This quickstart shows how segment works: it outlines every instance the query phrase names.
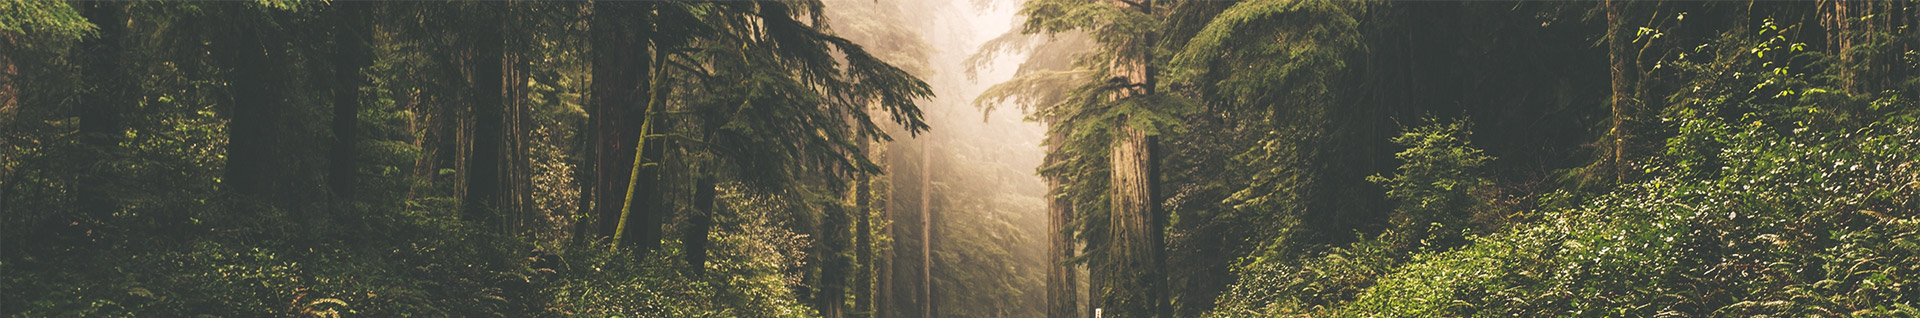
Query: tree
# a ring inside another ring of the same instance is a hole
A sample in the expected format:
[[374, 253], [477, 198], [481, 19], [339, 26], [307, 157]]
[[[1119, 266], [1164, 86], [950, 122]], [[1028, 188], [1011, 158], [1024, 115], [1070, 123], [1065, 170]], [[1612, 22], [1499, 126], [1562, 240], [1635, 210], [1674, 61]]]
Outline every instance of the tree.
[[118, 201], [108, 189], [115, 179], [109, 167], [124, 137], [123, 113], [132, 108], [136, 87], [128, 75], [129, 66], [122, 63], [129, 57], [126, 47], [128, 30], [127, 3], [102, 1], [87, 4], [82, 11], [85, 18], [97, 27], [97, 36], [86, 39], [81, 44], [85, 57], [82, 68], [85, 83], [90, 84], [92, 89], [82, 96], [86, 98], [79, 108], [81, 141], [88, 146], [90, 155], [85, 158], [87, 170], [82, 174], [76, 190], [81, 211], [90, 218], [106, 217], [118, 208]]
[[[854, 305], [851, 312], [860, 317], [871, 317], [874, 313], [873, 300], [879, 291], [874, 285], [874, 231], [872, 227], [872, 221], [875, 217], [870, 204], [872, 200], [871, 178], [875, 173], [863, 173], [855, 175], [851, 195], [853, 211], [852, 217], [856, 219], [854, 247], [856, 251], [855, 256], [853, 293]], [[870, 154], [869, 141], [863, 137], [857, 142], [859, 151], [863, 154]]]
[[370, 24], [366, 22], [372, 13], [371, 4], [344, 2], [330, 7], [334, 21], [333, 40], [335, 46], [331, 58], [334, 79], [332, 83], [333, 99], [332, 129], [334, 137], [330, 159], [329, 177], [331, 188], [336, 197], [349, 201], [355, 200], [356, 179], [360, 173], [358, 167], [358, 115], [362, 108], [360, 90], [366, 80], [360, 71], [372, 62], [367, 44]]
[[[858, 175], [878, 171], [854, 140], [887, 140], [870, 113], [883, 111], [912, 134], [926, 129], [913, 100], [931, 94], [926, 85], [898, 68], [880, 61], [853, 42], [824, 32], [820, 25], [803, 23], [799, 18], [818, 13], [820, 4], [751, 3], [652, 3], [647, 18], [656, 22], [645, 43], [651, 49], [646, 104], [633, 150], [637, 152], [619, 197], [620, 214], [610, 219], [622, 244], [658, 244], [670, 191], [660, 169], [670, 164], [690, 166], [718, 179], [713, 183], [694, 181], [693, 202], [702, 202], [729, 182], [745, 193], [789, 196], [811, 211], [797, 220], [828, 219], [821, 227], [802, 221], [795, 225], [797, 232], [817, 234], [819, 267], [809, 268], [816, 306], [828, 314], [839, 314], [852, 269], [845, 226], [853, 221], [842, 199], [829, 204], [811, 199], [817, 193], [846, 193], [837, 187]], [[704, 244], [712, 216], [693, 215], [684, 230], [683, 243]], [[599, 121], [596, 128], [604, 135], [614, 125]], [[704, 246], [689, 246], [685, 251], [704, 251]], [[599, 165], [604, 177], [608, 165]], [[603, 204], [605, 192], [596, 195]]]
[[274, 8], [259, 8], [242, 4], [229, 4], [219, 8], [236, 26], [229, 28], [231, 34], [215, 42], [214, 54], [227, 72], [229, 103], [227, 107], [229, 112], [227, 171], [223, 179], [226, 189], [244, 198], [259, 200], [275, 205], [285, 202], [292, 180], [286, 168], [290, 163], [283, 159], [286, 154], [280, 148], [288, 131], [280, 129], [279, 123], [288, 105], [283, 94], [294, 87], [278, 76], [290, 73], [291, 60], [287, 38], [279, 28], [282, 21]]
[[476, 4], [474, 15], [478, 19], [465, 40], [467, 52], [462, 62], [469, 70], [469, 107], [473, 115], [473, 128], [467, 166], [466, 193], [463, 197], [462, 217], [475, 222], [490, 230], [504, 232], [505, 218], [501, 211], [504, 188], [501, 175], [504, 114], [508, 109], [504, 88], [507, 84], [504, 33], [505, 24], [501, 23], [507, 11], [506, 3]]
[[593, 189], [585, 194], [592, 197], [590, 222], [598, 223], [597, 235], [607, 237], [617, 235], [619, 207], [625, 199], [624, 190], [631, 177], [634, 148], [639, 143], [640, 131], [632, 125], [644, 116], [640, 107], [650, 98], [644, 86], [652, 69], [651, 54], [644, 53], [647, 48], [643, 36], [649, 27], [645, 13], [648, 4], [639, 2], [606, 1], [594, 3], [590, 31], [593, 35], [590, 49], [593, 62], [592, 101], [589, 118], [592, 122], [593, 157], [587, 166], [593, 170]]
[[1633, 119], [1629, 117], [1637, 108], [1633, 84], [1638, 73], [1638, 56], [1629, 48], [1635, 36], [1630, 34], [1637, 30], [1636, 26], [1628, 20], [1628, 1], [1609, 0], [1603, 2], [1606, 17], [1607, 31], [1605, 36], [1607, 47], [1611, 76], [1610, 87], [1613, 91], [1609, 101], [1612, 112], [1612, 122], [1607, 134], [1610, 144], [1605, 158], [1607, 170], [1612, 172], [1616, 183], [1624, 181], [1630, 168], [1626, 158], [1626, 150], [1630, 136], [1627, 125]]
[[922, 276], [921, 290], [922, 317], [936, 317], [937, 313], [934, 298], [933, 261], [933, 230], [934, 216], [932, 203], [933, 199], [932, 147], [926, 140], [920, 143], [920, 153], [919, 193], [920, 229], [921, 272]]
[[1156, 50], [1160, 25], [1168, 13], [1157, 7], [1155, 1], [1101, 3], [1078, 1], [1029, 1], [1022, 12], [1028, 16], [1024, 32], [1059, 32], [1085, 30], [1099, 45], [1094, 54], [1079, 65], [1097, 72], [1093, 80], [1071, 93], [1064, 106], [1053, 107], [1042, 114], [1063, 119], [1058, 126], [1077, 138], [1066, 143], [1085, 142], [1083, 136], [1096, 133], [1108, 135], [1110, 208], [1105, 219], [1105, 240], [1099, 254], [1103, 261], [1092, 268], [1097, 275], [1117, 283], [1098, 290], [1101, 305], [1120, 317], [1163, 317], [1171, 315], [1165, 292], [1163, 218], [1158, 208], [1155, 137], [1181, 107], [1182, 101], [1156, 92], [1159, 87]]
[[[1067, 88], [1082, 84], [1088, 72], [1074, 69], [1072, 57], [1086, 52], [1091, 45], [1085, 35], [1077, 32], [1042, 36], [1023, 33], [1015, 30], [989, 41], [968, 59], [969, 71], [976, 71], [996, 56], [1010, 52], [1026, 51], [1029, 57], [1020, 64], [1014, 79], [993, 86], [976, 98], [975, 105], [989, 113], [1001, 103], [1014, 102], [1025, 113], [1033, 114], [1058, 105], [1066, 99]], [[1077, 257], [1075, 196], [1068, 186], [1078, 184], [1060, 172], [1071, 155], [1060, 147], [1069, 139], [1058, 118], [1029, 117], [1029, 121], [1045, 121], [1050, 131], [1045, 141], [1046, 157], [1044, 164], [1035, 171], [1046, 179], [1048, 195], [1046, 202], [1047, 216], [1046, 312], [1047, 317], [1064, 318], [1082, 317], [1079, 300], [1079, 268], [1074, 264]]]
[[[1048, 249], [1047, 284], [1047, 316], [1053, 318], [1074, 318], [1079, 317], [1077, 270], [1067, 263], [1075, 257], [1074, 244], [1071, 234], [1071, 225], [1073, 221], [1073, 202], [1065, 196], [1051, 196], [1047, 202], [1048, 233], [1047, 238]], [[1066, 182], [1057, 177], [1049, 177], [1047, 181], [1050, 192]], [[1056, 132], [1047, 138], [1051, 140], [1061, 140], [1065, 137]], [[1048, 145], [1048, 153], [1058, 152], [1058, 145]], [[1050, 157], [1048, 165], [1058, 164], [1058, 159]]]

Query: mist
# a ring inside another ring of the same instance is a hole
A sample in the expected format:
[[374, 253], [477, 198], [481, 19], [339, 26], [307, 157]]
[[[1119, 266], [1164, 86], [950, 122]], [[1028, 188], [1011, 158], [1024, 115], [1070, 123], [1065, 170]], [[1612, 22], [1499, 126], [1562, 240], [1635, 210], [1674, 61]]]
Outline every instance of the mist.
[[[960, 0], [942, 1], [847, 1], [828, 1], [828, 14], [841, 33], [910, 70], [931, 86], [935, 97], [919, 102], [931, 130], [914, 136], [895, 129], [893, 138], [878, 159], [888, 165], [891, 187], [889, 210], [893, 217], [892, 275], [894, 290], [883, 290], [881, 310], [893, 316], [980, 317], [1043, 317], [1046, 214], [1046, 186], [1036, 172], [1045, 158], [1044, 125], [1031, 121], [1018, 107], [981, 107], [973, 101], [989, 87], [1013, 77], [1023, 55], [1003, 53], [989, 63], [966, 64], [986, 42], [1013, 30], [1018, 4]], [[922, 212], [931, 217], [931, 255], [923, 254]], [[922, 258], [931, 257], [932, 289], [927, 289]], [[871, 33], [905, 32], [911, 36], [887, 39]], [[870, 30], [876, 20], [896, 29]]]

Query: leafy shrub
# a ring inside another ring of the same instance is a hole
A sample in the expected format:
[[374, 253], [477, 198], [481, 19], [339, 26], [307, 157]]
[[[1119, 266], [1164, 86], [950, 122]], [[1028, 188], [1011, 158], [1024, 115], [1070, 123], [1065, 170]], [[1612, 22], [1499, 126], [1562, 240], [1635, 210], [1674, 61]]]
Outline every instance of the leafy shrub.
[[1692, 174], [1669, 174], [1640, 182], [1588, 203], [1582, 210], [1547, 213], [1546, 220], [1475, 239], [1464, 249], [1417, 254], [1348, 303], [1328, 312], [1343, 316], [1767, 316], [1911, 314], [1920, 291], [1904, 285], [1920, 274], [1920, 204], [1919, 164], [1920, 130], [1907, 123], [1876, 124], [1853, 132], [1779, 132], [1771, 127], [1693, 124], [1700, 127], [1728, 127], [1699, 131], [1725, 143], [1715, 162], [1723, 162], [1714, 177], [1699, 178]]
[[1391, 176], [1372, 176], [1367, 179], [1387, 188], [1387, 197], [1399, 203], [1390, 218], [1391, 226], [1377, 236], [1303, 257], [1270, 251], [1252, 257], [1237, 270], [1241, 278], [1219, 302], [1211, 317], [1309, 316], [1350, 301], [1374, 285], [1375, 281], [1405, 261], [1411, 251], [1423, 249], [1446, 249], [1465, 243], [1463, 238], [1473, 230], [1471, 214], [1485, 205], [1476, 192], [1489, 183], [1480, 170], [1492, 158], [1469, 143], [1469, 124], [1465, 119], [1446, 123], [1434, 123], [1408, 129], [1392, 141], [1408, 148], [1395, 156], [1404, 162]]
[[1470, 131], [1468, 123], [1465, 119], [1446, 123], [1436, 123], [1409, 129], [1391, 140], [1407, 149], [1394, 155], [1404, 163], [1390, 176], [1371, 176], [1367, 179], [1386, 188], [1386, 197], [1399, 203], [1389, 220], [1395, 233], [1405, 235], [1384, 237], [1409, 240], [1395, 244], [1436, 245], [1453, 246], [1464, 231], [1468, 231], [1471, 214], [1482, 205], [1474, 193], [1489, 183], [1480, 169], [1493, 158], [1469, 144]]

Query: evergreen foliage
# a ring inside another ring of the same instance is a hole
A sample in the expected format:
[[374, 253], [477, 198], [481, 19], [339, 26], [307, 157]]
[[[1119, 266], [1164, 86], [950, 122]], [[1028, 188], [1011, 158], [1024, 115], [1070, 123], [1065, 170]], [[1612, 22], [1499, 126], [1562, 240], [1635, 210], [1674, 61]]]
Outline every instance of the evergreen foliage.
[[[0, 0], [0, 315], [12, 317], [1008, 317], [1149, 317], [1920, 316], [1920, 1], [1631, 1], [1559, 2], [1255, 0], [787, 1], [230, 2]], [[1018, 10], [1013, 29], [956, 58], [950, 9]], [[1017, 61], [1011, 80], [968, 83], [1004, 61]], [[1006, 107], [1025, 117], [988, 116]]]

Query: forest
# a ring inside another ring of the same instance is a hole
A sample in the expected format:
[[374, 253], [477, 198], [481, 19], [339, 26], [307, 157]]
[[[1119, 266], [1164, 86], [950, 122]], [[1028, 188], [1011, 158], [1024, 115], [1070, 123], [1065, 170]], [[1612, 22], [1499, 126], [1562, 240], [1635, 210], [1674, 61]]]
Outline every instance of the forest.
[[1058, 318], [1421, 317], [1920, 317], [1920, 0], [1698, 1], [1023, 0], [245, 1], [0, 0], [0, 314], [9, 317], [806, 317], [839, 318], [1032, 317]]

